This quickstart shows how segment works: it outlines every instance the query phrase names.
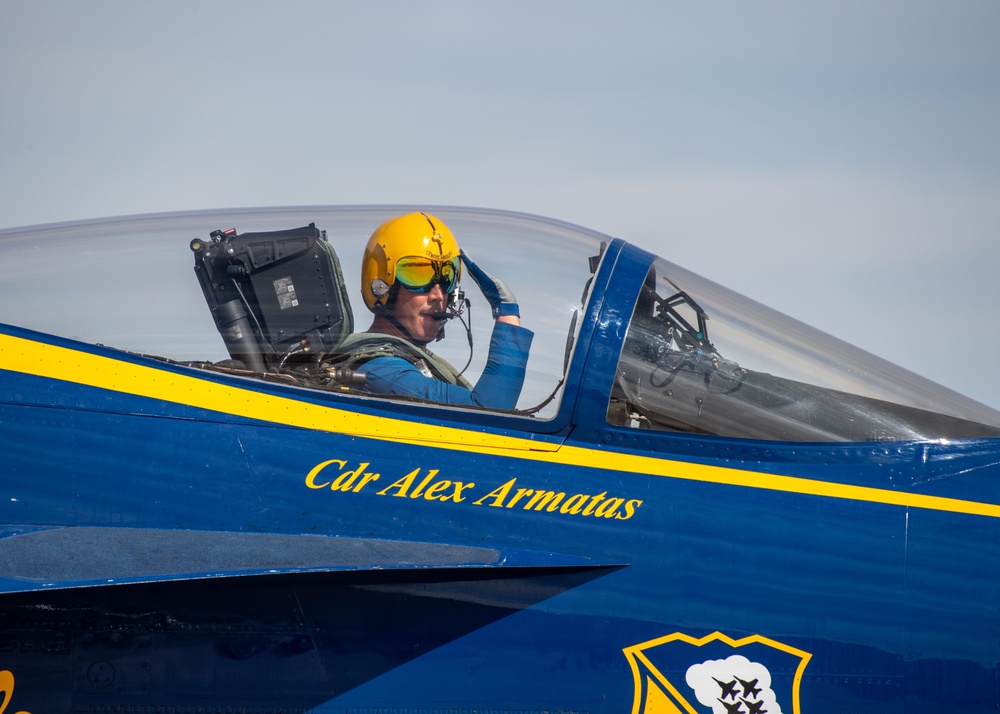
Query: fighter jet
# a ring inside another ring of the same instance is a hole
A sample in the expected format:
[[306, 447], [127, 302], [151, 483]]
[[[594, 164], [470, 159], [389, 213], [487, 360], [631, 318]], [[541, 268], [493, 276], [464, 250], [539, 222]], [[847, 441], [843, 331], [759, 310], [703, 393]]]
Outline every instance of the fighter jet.
[[713, 677], [722, 690], [719, 699], [722, 700], [731, 699], [735, 700], [737, 698], [736, 685], [736, 681], [735, 679], [728, 682], [721, 681]]
[[[760, 305], [627, 241], [553, 219], [500, 211], [434, 206], [311, 206], [130, 216], [0, 230], [0, 711], [23, 712], [620, 712], [693, 711], [738, 674], [747, 700], [768, 685], [782, 711], [815, 714], [849, 711], [996, 712], [1000, 610], [1000, 413]], [[372, 233], [388, 219], [423, 212], [449, 228], [464, 255], [456, 262], [400, 263], [407, 255], [386, 254], [384, 269], [427, 271], [427, 283], [397, 290], [448, 290], [447, 305], [427, 317], [444, 325], [444, 338], [416, 346], [460, 384], [477, 385], [490, 371], [496, 302], [516, 296], [521, 327], [534, 333], [522, 378], [505, 406], [451, 403], [377, 389], [365, 360], [394, 355], [417, 367], [415, 353], [394, 342], [361, 356], [350, 346], [371, 338], [370, 290], [402, 299], [366, 277], [363, 258]], [[484, 275], [502, 279], [508, 294], [482, 288]]]

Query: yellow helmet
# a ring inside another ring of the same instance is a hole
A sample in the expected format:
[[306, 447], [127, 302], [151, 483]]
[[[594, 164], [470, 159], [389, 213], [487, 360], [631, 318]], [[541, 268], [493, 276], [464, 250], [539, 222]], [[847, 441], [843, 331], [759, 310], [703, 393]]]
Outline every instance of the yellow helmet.
[[377, 228], [368, 241], [363, 255], [361, 279], [363, 298], [368, 309], [374, 312], [377, 305], [385, 305], [391, 290], [397, 282], [415, 292], [425, 292], [438, 283], [447, 294], [453, 291], [461, 276], [460, 250], [456, 240], [445, 224], [430, 214], [416, 212], [390, 219]]

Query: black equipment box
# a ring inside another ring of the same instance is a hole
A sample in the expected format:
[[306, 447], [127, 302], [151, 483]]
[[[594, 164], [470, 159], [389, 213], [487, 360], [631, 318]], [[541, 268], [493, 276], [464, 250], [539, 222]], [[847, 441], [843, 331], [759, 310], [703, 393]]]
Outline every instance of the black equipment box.
[[190, 246], [195, 255], [195, 270], [212, 315], [232, 357], [255, 371], [271, 370], [286, 362], [333, 351], [353, 329], [353, 317], [339, 261], [324, 232], [312, 225], [281, 231], [237, 234], [235, 229], [213, 231], [208, 241], [194, 240]]

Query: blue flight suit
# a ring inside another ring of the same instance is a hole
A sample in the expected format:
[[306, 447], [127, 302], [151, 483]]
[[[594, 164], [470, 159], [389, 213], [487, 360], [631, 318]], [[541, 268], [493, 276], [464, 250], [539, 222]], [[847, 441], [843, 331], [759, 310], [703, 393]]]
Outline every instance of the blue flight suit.
[[486, 365], [476, 385], [471, 389], [428, 376], [409, 360], [396, 356], [378, 356], [358, 366], [356, 370], [366, 376], [365, 392], [410, 396], [433, 402], [452, 405], [476, 405], [501, 410], [511, 410], [515, 408], [524, 382], [529, 351], [534, 332], [520, 326], [502, 322], [495, 322]]

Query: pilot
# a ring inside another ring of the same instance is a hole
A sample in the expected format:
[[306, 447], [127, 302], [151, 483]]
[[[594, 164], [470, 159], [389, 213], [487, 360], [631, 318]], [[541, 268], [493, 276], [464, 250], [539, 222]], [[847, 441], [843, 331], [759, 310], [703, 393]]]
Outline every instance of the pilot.
[[[374, 393], [410, 396], [450, 405], [475, 405], [504, 410], [514, 409], [522, 387], [533, 333], [520, 325], [519, 309], [515, 297], [505, 285], [478, 267], [467, 254], [462, 253], [451, 231], [442, 221], [427, 213], [411, 213], [388, 220], [374, 231], [365, 248], [362, 264], [362, 293], [366, 306], [375, 315], [369, 331], [349, 336], [339, 351], [349, 353], [348, 365], [366, 376], [365, 390]], [[495, 321], [485, 369], [473, 387], [453, 366], [427, 349], [427, 344], [442, 337], [449, 301], [462, 276], [463, 265], [490, 304]]]

